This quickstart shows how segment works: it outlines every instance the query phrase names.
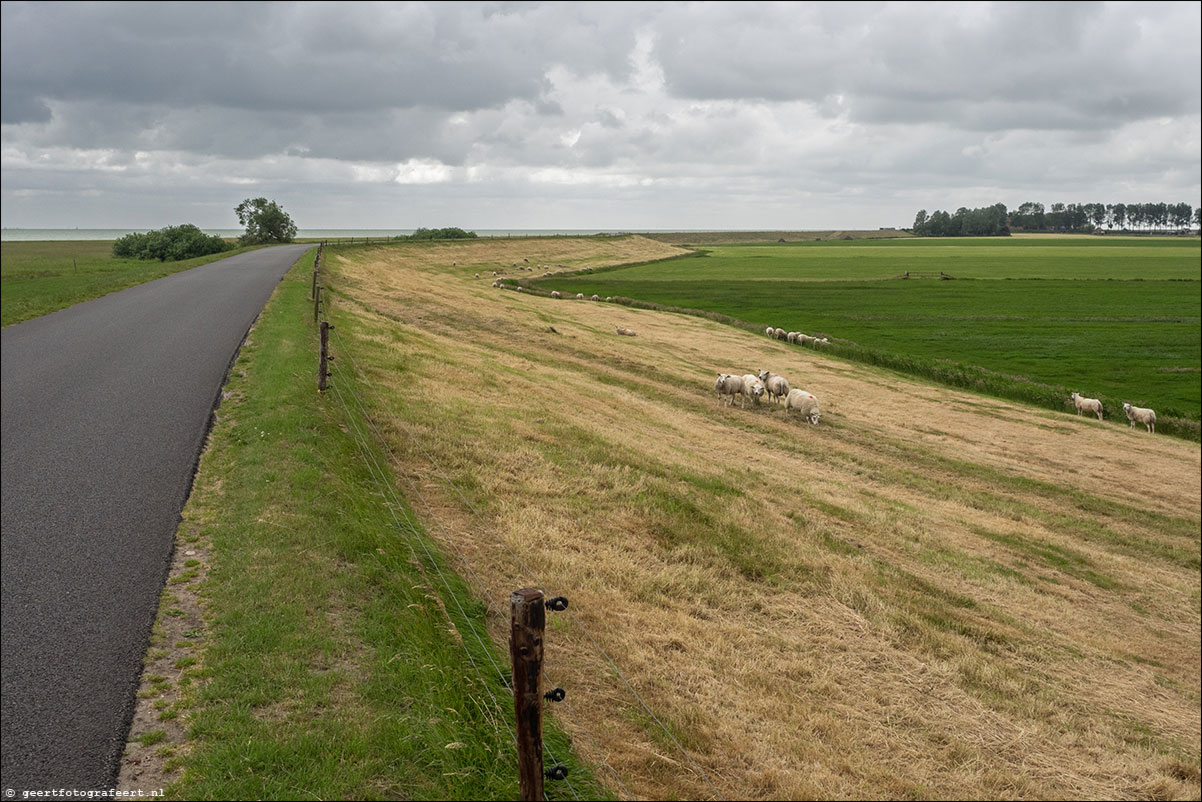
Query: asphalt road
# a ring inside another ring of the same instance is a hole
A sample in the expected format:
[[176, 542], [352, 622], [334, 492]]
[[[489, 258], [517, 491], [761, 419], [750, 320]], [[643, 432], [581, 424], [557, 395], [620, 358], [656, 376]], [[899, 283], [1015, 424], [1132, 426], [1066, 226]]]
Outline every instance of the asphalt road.
[[174, 535], [218, 394], [235, 351], [281, 277], [308, 246], [296, 245], [257, 250], [167, 277], [0, 330], [0, 436], [0, 786], [17, 790], [112, 788], [133, 711], [140, 667], [169, 566]]

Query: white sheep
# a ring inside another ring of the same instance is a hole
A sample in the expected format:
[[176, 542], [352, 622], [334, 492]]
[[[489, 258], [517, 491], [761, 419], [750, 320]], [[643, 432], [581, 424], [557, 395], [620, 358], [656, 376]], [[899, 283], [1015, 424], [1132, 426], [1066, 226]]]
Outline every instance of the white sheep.
[[551, 291], [550, 296], [551, 298], [555, 299], [559, 299], [562, 297], [560, 292], [558, 291]]
[[787, 341], [791, 344], [796, 344], [799, 332], [788, 332], [786, 336]]
[[777, 340], [785, 340], [787, 335], [787, 334], [784, 330], [780, 328], [776, 328], [774, 331], [774, 335]]
[[761, 382], [764, 384], [766, 391], [773, 400], [777, 402], [783, 397], [788, 395], [790, 387], [786, 379], [779, 375], [766, 370], [761, 370], [758, 375]]
[[628, 328], [622, 327], [617, 327], [617, 334], [624, 336], [636, 336], [636, 333], [632, 330]]
[[600, 301], [600, 299], [599, 295], [595, 294], [593, 294], [590, 299], [590, 300], [595, 301]]
[[714, 386], [720, 405], [723, 396], [727, 396], [727, 406], [733, 406], [734, 395], [740, 395], [741, 407], [743, 406], [742, 387], [742, 381], [741, 377], [723, 373], [719, 373]]
[[773, 326], [768, 326], [765, 330], [765, 334], [770, 338], [775, 338], [775, 330]]
[[577, 293], [576, 298], [576, 299], [581, 300], [582, 300], [586, 297], [581, 293]]
[[1130, 428], [1134, 428], [1136, 423], [1141, 423], [1145, 425], [1148, 432], [1155, 433], [1156, 414], [1152, 409], [1135, 407], [1128, 403], [1124, 403], [1123, 406], [1124, 411], [1129, 421]]
[[1100, 400], [1091, 398], [1087, 398], [1073, 391], [1071, 398], [1076, 408], [1078, 416], [1081, 416], [1083, 412], [1095, 413], [1099, 420], [1103, 420], [1103, 409]]
[[746, 374], [741, 377], [743, 382], [743, 394], [752, 399], [754, 403], [758, 404], [760, 399], [766, 391], [764, 385], [755, 374]]
[[480, 274], [478, 273], [479, 272], [475, 273], [475, 278], [479, 279], [480, 278]]
[[785, 400], [785, 414], [787, 418], [790, 409], [797, 409], [802, 420], [807, 420], [812, 424], [817, 425], [820, 415], [817, 399], [814, 395], [806, 391], [798, 389], [791, 389]]

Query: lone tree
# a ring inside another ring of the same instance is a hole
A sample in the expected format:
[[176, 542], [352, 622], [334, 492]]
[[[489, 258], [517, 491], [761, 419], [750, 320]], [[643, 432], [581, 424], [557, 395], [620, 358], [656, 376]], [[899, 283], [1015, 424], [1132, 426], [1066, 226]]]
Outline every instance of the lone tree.
[[297, 228], [288, 214], [273, 201], [269, 201], [265, 198], [245, 199], [235, 210], [240, 224], [246, 227], [246, 232], [240, 239], [240, 243], [246, 245], [291, 242], [297, 234]]

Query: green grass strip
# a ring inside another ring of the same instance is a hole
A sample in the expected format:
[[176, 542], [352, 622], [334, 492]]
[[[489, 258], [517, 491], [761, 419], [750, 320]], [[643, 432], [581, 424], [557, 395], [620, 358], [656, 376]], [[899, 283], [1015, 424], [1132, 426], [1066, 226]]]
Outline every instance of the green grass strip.
[[[168, 790], [177, 799], [505, 799], [518, 797], [507, 655], [488, 641], [484, 606], [448, 568], [424, 530], [397, 524], [387, 493], [362, 456], [365, 447], [384, 465], [375, 443], [355, 439], [366, 423], [350, 416], [333, 392], [316, 393], [317, 341], [309, 295], [312, 255], [309, 251], [282, 281], [237, 359], [180, 530], [213, 560], [197, 581], [207, 622], [197, 638], [200, 663], [193, 675], [205, 679], [188, 710], [191, 743], [181, 759], [184, 773]], [[570, 785], [548, 782], [548, 798], [609, 798], [571, 754], [567, 738], [548, 724], [545, 739], [557, 758], [570, 767]], [[415, 538], [424, 538], [450, 587], [446, 587]], [[333, 382], [351, 381], [335, 372]]]

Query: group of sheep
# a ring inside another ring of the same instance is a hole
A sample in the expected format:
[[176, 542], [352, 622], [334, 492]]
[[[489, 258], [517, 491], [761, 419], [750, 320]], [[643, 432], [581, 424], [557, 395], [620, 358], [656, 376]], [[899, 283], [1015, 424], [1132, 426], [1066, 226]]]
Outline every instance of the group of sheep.
[[[1137, 423], [1145, 425], [1147, 432], [1155, 433], [1156, 414], [1152, 409], [1136, 407], [1128, 403], [1123, 403], [1123, 410], [1129, 422], [1129, 427], [1134, 428]], [[1070, 397], [1077, 411], [1078, 416], [1087, 413], [1095, 414], [1099, 420], [1103, 420], [1103, 406], [1099, 399], [1085, 397], [1074, 391]]]
[[760, 399], [766, 394], [774, 403], [784, 403], [784, 413], [787, 418], [791, 409], [797, 411], [801, 419], [815, 425], [819, 422], [820, 415], [817, 398], [807, 391], [791, 388], [784, 377], [766, 370], [761, 370], [758, 374], [750, 373], [742, 375], [719, 373], [714, 385], [719, 405], [725, 400], [727, 406], [733, 406], [734, 397], [739, 396], [741, 409], [746, 407], [746, 399], [750, 398], [754, 404], [758, 404]]
[[799, 332], [787, 332], [780, 328], [775, 328], [770, 326], [765, 329], [765, 334], [770, 338], [785, 341], [791, 344], [803, 345], [816, 344], [830, 344], [829, 338], [823, 337], [816, 337]]

